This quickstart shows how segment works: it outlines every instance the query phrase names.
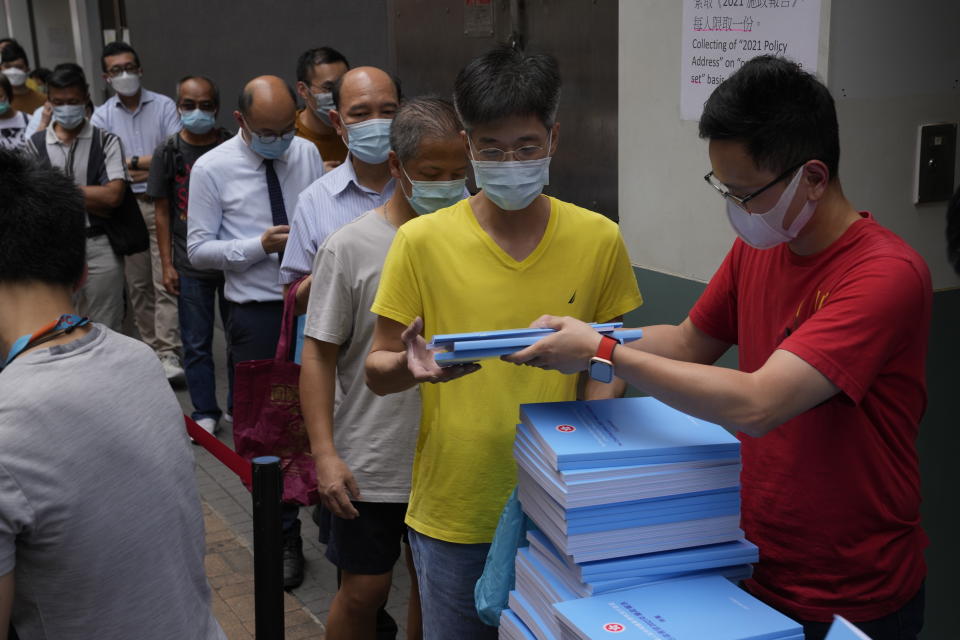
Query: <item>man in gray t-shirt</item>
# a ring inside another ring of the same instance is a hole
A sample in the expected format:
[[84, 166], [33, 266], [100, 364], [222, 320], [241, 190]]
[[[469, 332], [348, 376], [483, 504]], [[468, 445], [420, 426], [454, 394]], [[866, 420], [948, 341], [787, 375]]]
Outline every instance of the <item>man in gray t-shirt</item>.
[[70, 294], [84, 276], [84, 202], [72, 181], [57, 170], [41, 167], [28, 158], [0, 151], [0, 228], [17, 229], [17, 233], [0, 234], [0, 424], [0, 640], [6, 640], [9, 623], [21, 639], [86, 640], [170, 639], [220, 640], [226, 638], [211, 612], [209, 588], [204, 571], [204, 529], [192, 458], [178, 403], [153, 352], [141, 343], [74, 315]]
[[[365, 385], [365, 361], [372, 343], [376, 316], [370, 312], [378, 287], [383, 263], [398, 227], [414, 217], [454, 204], [463, 197], [467, 159], [459, 134], [460, 126], [451, 103], [440, 99], [415, 99], [402, 104], [393, 122], [388, 163], [398, 187], [389, 201], [341, 227], [328, 238], [315, 256], [307, 316], [300, 382], [301, 406], [317, 468], [319, 491], [327, 513], [321, 525], [321, 540], [327, 543], [326, 557], [340, 569], [341, 583], [327, 619], [328, 636], [343, 637], [347, 631], [373, 638], [378, 609], [386, 600], [406, 528], [404, 522], [420, 415], [419, 389], [378, 397]], [[419, 638], [420, 612], [416, 584], [411, 589], [407, 624], [408, 634]], [[415, 576], [408, 549], [407, 558], [411, 576]]]

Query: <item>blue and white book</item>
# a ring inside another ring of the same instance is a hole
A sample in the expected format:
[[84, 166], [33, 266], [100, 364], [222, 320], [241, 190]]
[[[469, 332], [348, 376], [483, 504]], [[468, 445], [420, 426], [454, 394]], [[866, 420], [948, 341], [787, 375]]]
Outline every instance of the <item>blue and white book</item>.
[[[472, 362], [483, 359], [494, 358], [514, 353], [533, 344], [555, 330], [547, 329], [545, 334], [537, 334], [514, 337], [504, 337], [479, 340], [464, 340], [441, 343], [432, 342], [427, 346], [433, 350], [436, 362], [442, 366]], [[604, 333], [623, 343], [635, 341], [642, 337], [642, 329], [630, 329], [624, 330], [616, 329]]]
[[585, 401], [575, 401], [521, 405], [521, 420], [529, 428], [535, 442], [553, 468], [562, 471], [568, 469], [570, 463], [590, 461], [592, 467], [699, 460], [704, 456], [721, 454], [729, 458], [739, 456], [740, 444], [736, 438], [720, 426], [689, 416], [651, 397]]
[[508, 609], [504, 609], [501, 613], [499, 631], [499, 636], [500, 640], [539, 640], [514, 613]]
[[871, 640], [870, 637], [850, 622], [841, 616], [835, 614], [834, 620], [824, 640]]
[[[474, 341], [504, 338], [531, 337], [541, 337], [554, 333], [555, 329], [545, 328], [529, 328], [472, 332], [453, 334], [442, 334], [434, 335], [428, 345], [437, 346], [459, 342]], [[593, 323], [589, 326], [601, 333], [608, 333], [623, 326], [623, 322], [614, 322], [612, 323]]]
[[[559, 640], [557, 634], [549, 627], [539, 611], [520, 593], [515, 590], [509, 593], [508, 598], [508, 603], [510, 610], [512, 610], [537, 640]], [[546, 610], [547, 615], [554, 615], [553, 610]]]
[[785, 640], [802, 639], [802, 626], [761, 602], [721, 576], [680, 579], [594, 597], [554, 604], [565, 637], [587, 640], [595, 638], [608, 638], [613, 634], [622, 639], [653, 640]]

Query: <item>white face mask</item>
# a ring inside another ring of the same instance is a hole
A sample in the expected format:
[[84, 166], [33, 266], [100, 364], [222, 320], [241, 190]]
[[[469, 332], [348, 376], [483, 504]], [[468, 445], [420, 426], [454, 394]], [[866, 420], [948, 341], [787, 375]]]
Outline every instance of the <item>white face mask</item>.
[[120, 75], [109, 79], [109, 82], [113, 89], [119, 94], [127, 97], [135, 95], [140, 89], [141, 80], [140, 75], [125, 71]]
[[4, 69], [2, 72], [7, 78], [12, 86], [18, 87], [25, 85], [27, 78], [27, 73], [19, 68], [11, 67], [13, 68]]
[[797, 172], [774, 206], [765, 213], [749, 213], [727, 198], [726, 209], [728, 218], [737, 235], [747, 244], [757, 249], [768, 249], [782, 243], [794, 240], [813, 215], [817, 205], [815, 201], [807, 200], [789, 228], [783, 229], [784, 219], [796, 193], [803, 173], [803, 166]]

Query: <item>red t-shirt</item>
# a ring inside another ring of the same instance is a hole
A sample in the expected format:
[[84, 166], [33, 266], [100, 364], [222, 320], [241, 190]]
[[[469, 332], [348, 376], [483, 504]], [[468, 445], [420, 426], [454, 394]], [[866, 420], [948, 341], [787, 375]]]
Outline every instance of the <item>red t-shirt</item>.
[[915, 441], [926, 404], [925, 365], [932, 297], [930, 275], [924, 260], [902, 240], [865, 213], [836, 242], [818, 254], [798, 257], [785, 244], [761, 252], [737, 240], [689, 316], [694, 325], [714, 338], [739, 345], [739, 368], [747, 373], [758, 370], [777, 348], [792, 352], [817, 369], [841, 390], [837, 395], [756, 439], [742, 434], [742, 525], [748, 538], [760, 547], [760, 561], [746, 587], [755, 595], [798, 619], [829, 622], [835, 612], [857, 622], [880, 618], [900, 608], [917, 592], [927, 572], [923, 555], [928, 540], [920, 524], [920, 479]]

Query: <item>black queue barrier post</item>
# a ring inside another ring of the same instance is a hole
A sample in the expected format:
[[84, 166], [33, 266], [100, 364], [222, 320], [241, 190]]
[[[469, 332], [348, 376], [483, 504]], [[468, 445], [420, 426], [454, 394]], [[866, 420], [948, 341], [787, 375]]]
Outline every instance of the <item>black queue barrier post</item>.
[[279, 458], [274, 456], [265, 456], [252, 459], [252, 480], [255, 608], [255, 640], [284, 640], [284, 629], [282, 539], [280, 506], [282, 494], [282, 475]]

